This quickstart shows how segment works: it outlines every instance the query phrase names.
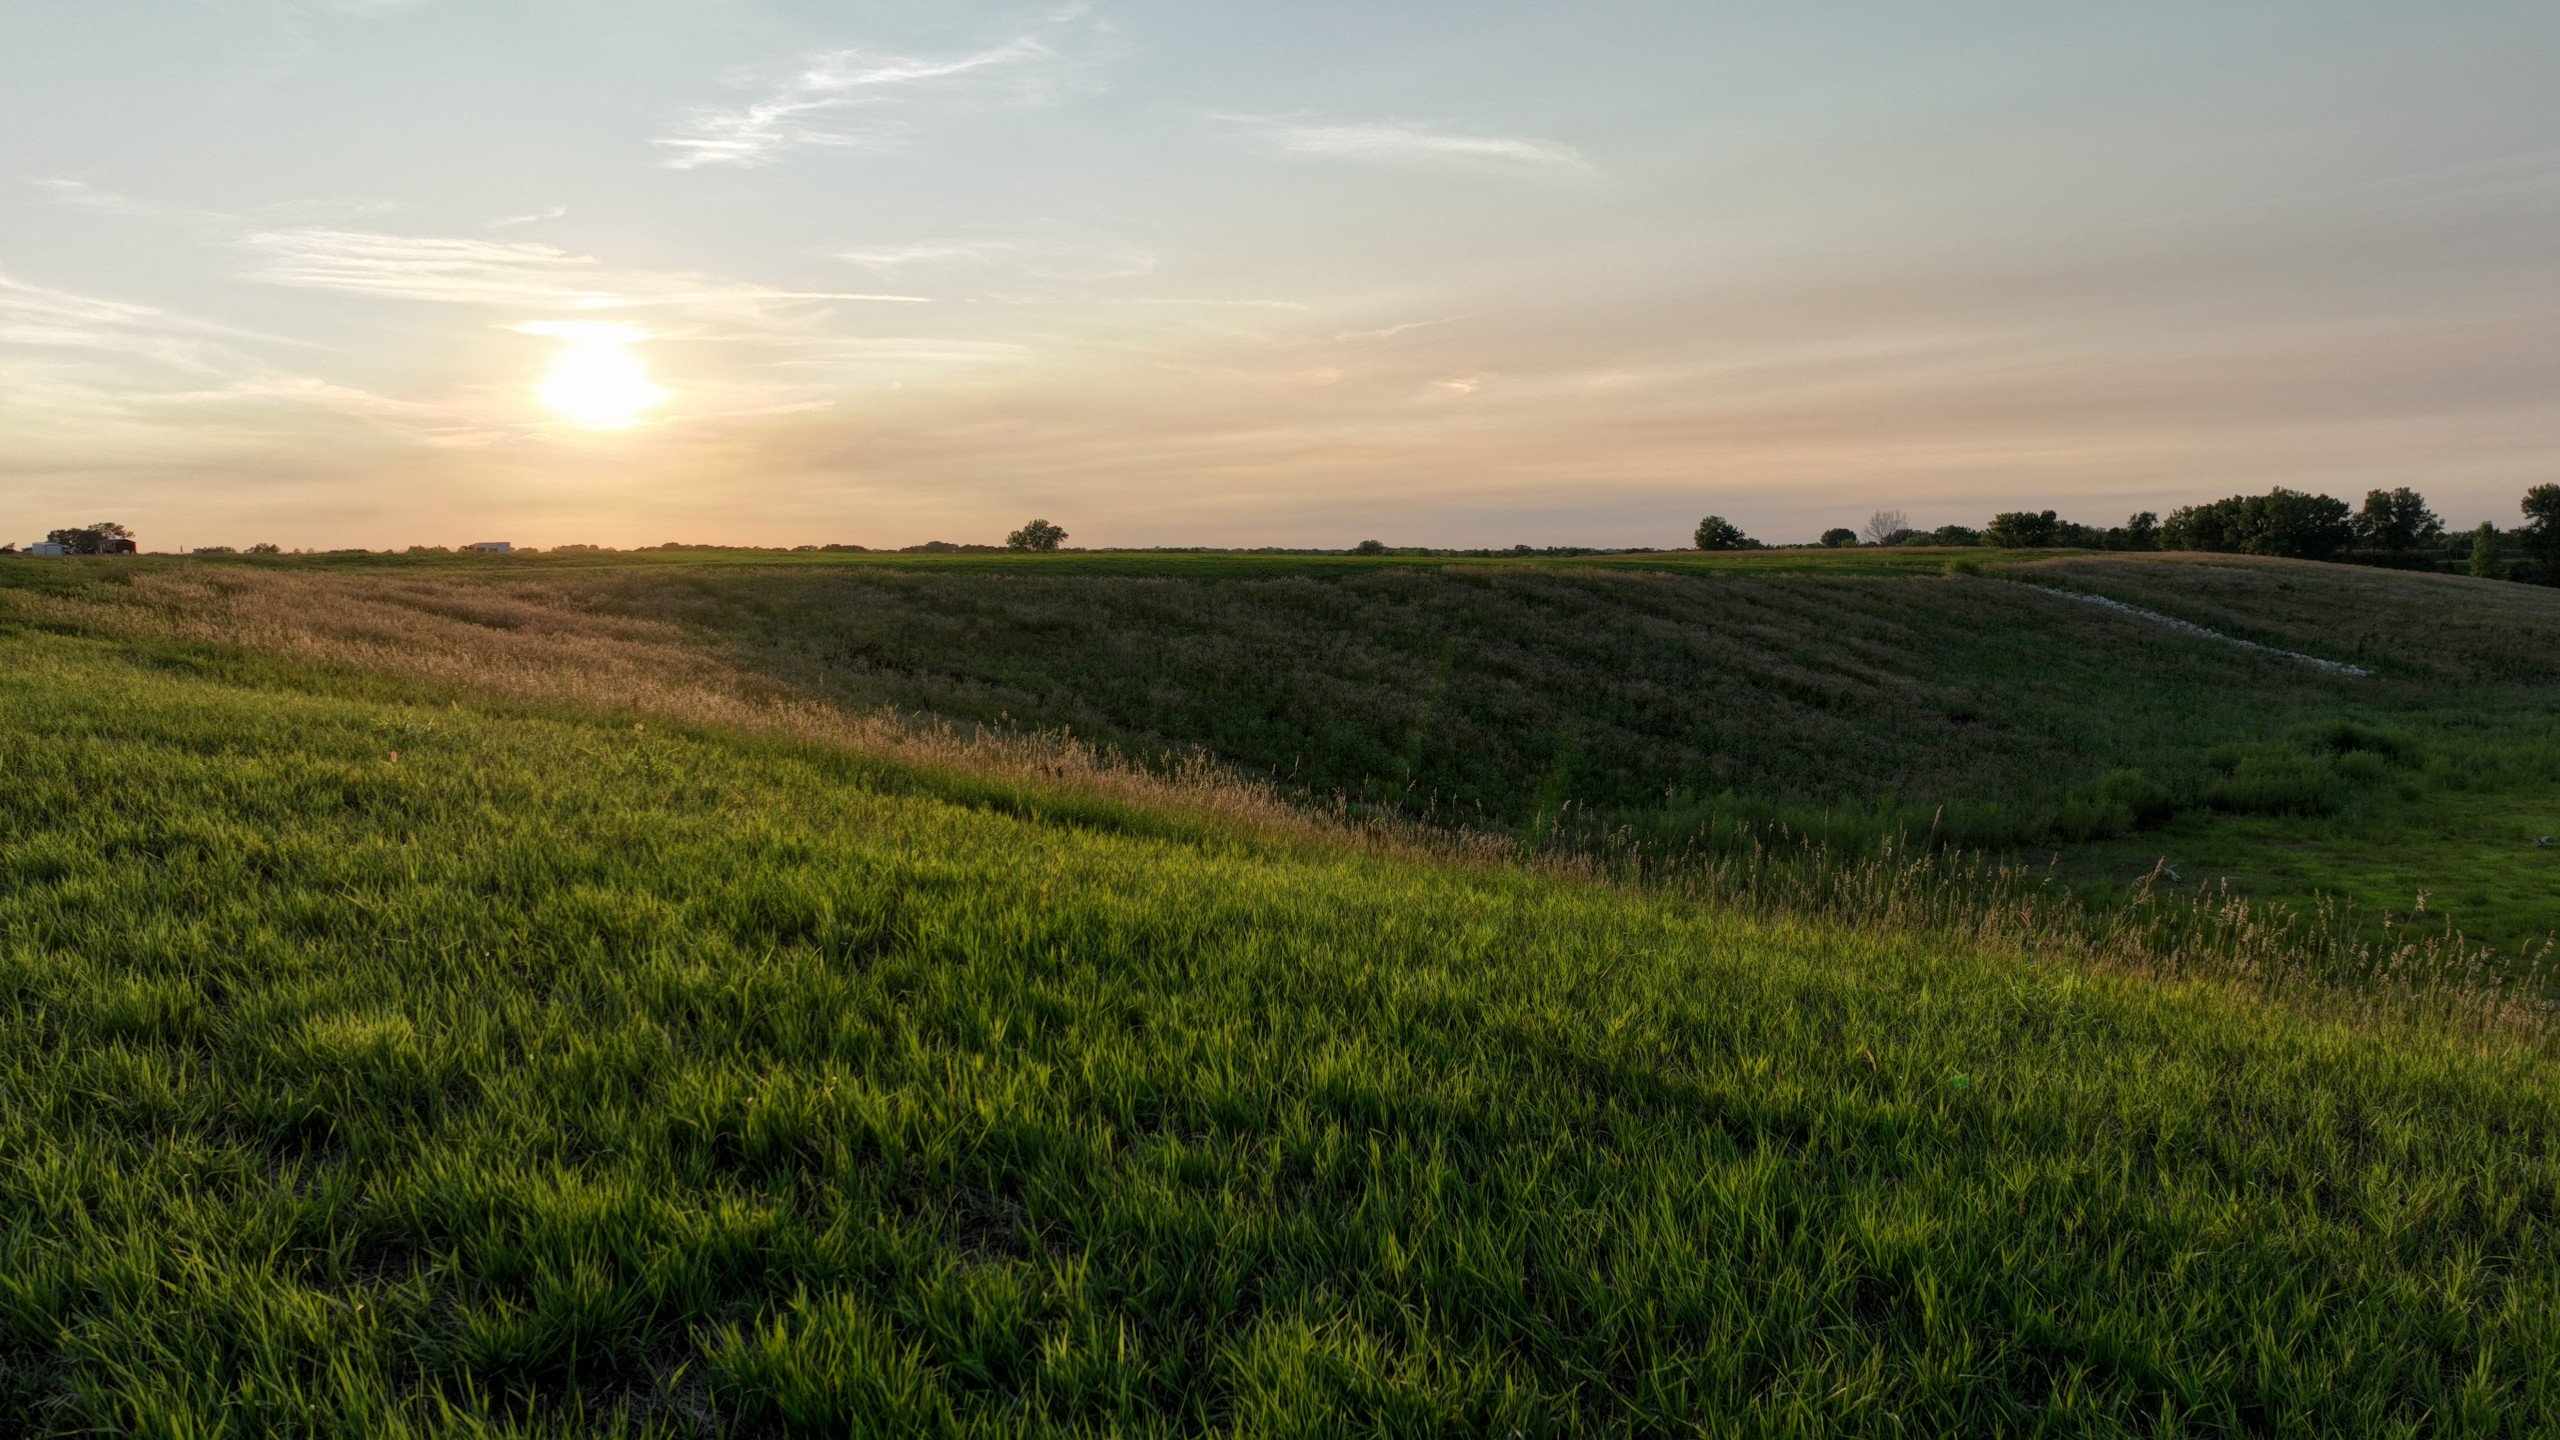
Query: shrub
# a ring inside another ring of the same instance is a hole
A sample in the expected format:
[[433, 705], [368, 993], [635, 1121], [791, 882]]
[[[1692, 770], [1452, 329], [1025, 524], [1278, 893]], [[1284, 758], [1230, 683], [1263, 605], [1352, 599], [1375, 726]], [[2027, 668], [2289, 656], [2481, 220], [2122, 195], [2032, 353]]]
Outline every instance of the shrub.
[[2207, 760], [2225, 775], [2204, 792], [2204, 803], [2213, 808], [2236, 813], [2307, 816], [2334, 815], [2352, 799], [2346, 782], [2323, 757], [2280, 746], [2260, 745], [2217, 746]]
[[1826, 548], [1856, 547], [1858, 540], [1855, 531], [1845, 527], [1835, 527], [1822, 533], [1819, 543]]
[[2286, 742], [2299, 748], [2337, 754], [2368, 753], [2393, 761], [2406, 760], [2415, 750], [2414, 742], [2406, 735], [2346, 719], [2296, 726], [2285, 734]]
[[2335, 814], [2352, 802], [2356, 791], [2387, 783], [2394, 763], [2410, 758], [2416, 749], [2407, 737], [2351, 721], [2340, 720], [2296, 727], [2277, 743], [2224, 745], [2208, 753], [2208, 763], [2225, 777], [2206, 790], [2204, 802], [2214, 808], [2242, 813], [2315, 816]]
[[2062, 838], [2076, 840], [2111, 837], [2164, 821], [2179, 809], [2177, 798], [2138, 769], [2114, 769], [2067, 797], [2052, 827]]

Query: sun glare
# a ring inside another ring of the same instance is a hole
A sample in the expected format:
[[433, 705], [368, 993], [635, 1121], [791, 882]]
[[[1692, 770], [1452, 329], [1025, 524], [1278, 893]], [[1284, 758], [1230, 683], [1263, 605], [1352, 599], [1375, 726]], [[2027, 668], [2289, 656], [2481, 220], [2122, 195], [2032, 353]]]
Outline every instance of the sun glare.
[[554, 335], [565, 342], [538, 390], [539, 399], [549, 409], [574, 424], [588, 429], [615, 430], [630, 428], [666, 398], [666, 392], [651, 380], [642, 361], [628, 346], [645, 335], [628, 327], [603, 324], [560, 323], [520, 327], [530, 333]]

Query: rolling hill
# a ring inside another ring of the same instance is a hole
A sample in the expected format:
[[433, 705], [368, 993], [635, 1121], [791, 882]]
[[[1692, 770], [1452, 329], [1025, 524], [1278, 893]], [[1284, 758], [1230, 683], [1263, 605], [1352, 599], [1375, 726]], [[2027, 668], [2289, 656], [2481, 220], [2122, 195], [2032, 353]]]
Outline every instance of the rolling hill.
[[[2535, 596], [2497, 625], [2326, 652], [2372, 674], [2316, 668], [2037, 589], [2065, 584], [2236, 633], [2229, 587], [2327, 584], [2309, 569], [2063, 561], [2002, 578], [1603, 565], [1286, 569], [1062, 560], [971, 567], [647, 561], [6, 567], [0, 705], [0, 1409], [23, 1434], [2025, 1434], [2533, 1434], [2560, 1425], [2559, 1078], [2542, 1009], [2492, 994], [2297, 986], [1841, 914], [1742, 910], [1294, 802], [1384, 752], [1511, 827], [1568, 797], [1624, 817], [1660, 803], [1631, 777], [1666, 756], [1765, 812], [1891, 816], [1963, 798], [1962, 744], [2029, 755], [1983, 759], [2011, 825], [2137, 767], [2164, 790], [2284, 774], [2349, 790], [2326, 817], [2180, 808], [2149, 824], [2365, 824], [2470, 775], [2529, 790], [2537, 676], [2447, 681], [2560, 611]], [[875, 701], [1024, 725], [1088, 723], [1103, 749], [880, 719]], [[2317, 655], [2335, 633], [2270, 605], [2244, 638]], [[1166, 767], [1116, 757], [1178, 743], [1222, 758]], [[1574, 726], [1570, 765], [1527, 738]], [[1883, 806], [1842, 779], [1904, 780]]]

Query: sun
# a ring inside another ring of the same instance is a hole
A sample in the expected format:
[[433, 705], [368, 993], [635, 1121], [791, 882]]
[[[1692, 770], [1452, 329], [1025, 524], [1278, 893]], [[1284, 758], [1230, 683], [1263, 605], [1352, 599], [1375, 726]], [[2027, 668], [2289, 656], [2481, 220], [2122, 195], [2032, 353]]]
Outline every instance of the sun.
[[548, 409], [581, 428], [616, 431], [633, 427], [667, 398], [667, 392], [652, 381], [643, 362], [629, 347], [646, 334], [626, 326], [594, 323], [558, 322], [521, 328], [529, 332], [556, 336], [565, 343], [536, 392]]

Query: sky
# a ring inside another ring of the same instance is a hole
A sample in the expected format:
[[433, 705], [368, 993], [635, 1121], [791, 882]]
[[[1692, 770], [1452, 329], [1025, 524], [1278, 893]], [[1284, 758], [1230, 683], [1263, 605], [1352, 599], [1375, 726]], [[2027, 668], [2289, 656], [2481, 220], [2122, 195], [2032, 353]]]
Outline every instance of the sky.
[[2522, 489], [2560, 476], [2560, 6], [2538, 3], [2069, 4], [1155, 0], [1015, 6], [815, 0], [21, 0], [0, 17], [0, 540], [112, 518], [147, 547], [286, 545], [992, 542], [1032, 515], [1065, 525], [1072, 545], [1680, 545], [1710, 511], [1779, 542], [1897, 508], [1925, 527], [2047, 507], [2089, 524], [2280, 484], [2344, 496], [2410, 484], [2454, 524], [2515, 523]]

